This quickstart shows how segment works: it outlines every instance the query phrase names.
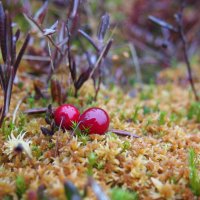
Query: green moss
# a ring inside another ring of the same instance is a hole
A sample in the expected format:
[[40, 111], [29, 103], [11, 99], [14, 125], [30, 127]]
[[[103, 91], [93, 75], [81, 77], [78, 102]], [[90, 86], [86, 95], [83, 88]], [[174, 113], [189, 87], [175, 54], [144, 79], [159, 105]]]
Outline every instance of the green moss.
[[122, 152], [126, 151], [126, 150], [130, 149], [131, 145], [132, 144], [128, 141], [124, 141], [122, 145]]
[[136, 106], [135, 109], [134, 113], [133, 114], [132, 119], [136, 124], [138, 120], [139, 109], [140, 111], [141, 107], [140, 106]]
[[190, 170], [189, 179], [189, 185], [192, 191], [196, 196], [200, 196], [200, 177], [198, 172], [197, 163], [197, 157], [195, 152], [194, 149], [190, 149], [189, 152], [189, 172]]
[[143, 114], [146, 115], [151, 113], [152, 111], [153, 110], [149, 107], [145, 106], [143, 106]]
[[111, 200], [123, 200], [121, 199], [126, 200], [138, 200], [138, 194], [134, 191], [129, 191], [129, 190], [117, 187], [116, 187], [112, 189], [111, 192]]
[[153, 97], [154, 86], [152, 84], [151, 86], [142, 90], [140, 94], [140, 100], [146, 100], [154, 98]]
[[161, 111], [159, 115], [158, 122], [159, 125], [164, 125], [165, 123], [165, 121], [167, 113], [165, 111]]
[[200, 120], [200, 103], [198, 102], [195, 102], [191, 103], [191, 104], [188, 111], [187, 116], [188, 119], [195, 119], [199, 124]]
[[33, 96], [31, 96], [27, 98], [27, 103], [29, 104], [29, 108], [34, 108], [35, 106], [35, 100]]
[[19, 199], [21, 199], [24, 193], [26, 192], [27, 188], [24, 178], [24, 177], [19, 175], [19, 176], [16, 177], [16, 182], [15, 180], [16, 186], [16, 193]]
[[87, 170], [88, 175], [92, 175], [93, 173], [92, 169], [97, 166], [97, 162], [98, 158], [97, 154], [93, 152], [91, 152], [88, 156], [88, 172]]
[[5, 138], [9, 138], [8, 137], [14, 129], [15, 127], [15, 125], [11, 122], [13, 121], [9, 121], [5, 119], [4, 120], [2, 124], [2, 128], [1, 126], [0, 131], [5, 137]]
[[42, 152], [39, 146], [35, 145], [32, 145], [32, 150], [33, 156], [35, 156], [38, 160], [41, 155], [42, 157]]
[[13, 200], [13, 197], [9, 195], [7, 195], [3, 197], [3, 200]]

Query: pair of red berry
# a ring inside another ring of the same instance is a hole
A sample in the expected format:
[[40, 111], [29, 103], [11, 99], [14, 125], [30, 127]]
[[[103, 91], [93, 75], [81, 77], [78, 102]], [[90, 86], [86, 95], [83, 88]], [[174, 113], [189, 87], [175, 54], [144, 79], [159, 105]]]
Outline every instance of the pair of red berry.
[[64, 104], [57, 108], [54, 113], [54, 118], [56, 125], [66, 129], [68, 130], [72, 129], [73, 123], [74, 122], [78, 123], [79, 127], [81, 130], [86, 132], [89, 134], [103, 134], [108, 130], [109, 124], [109, 117], [107, 113], [103, 109], [95, 107], [94, 108], [90, 108], [83, 112], [83, 114], [80, 114], [79, 110], [74, 106], [69, 104]]

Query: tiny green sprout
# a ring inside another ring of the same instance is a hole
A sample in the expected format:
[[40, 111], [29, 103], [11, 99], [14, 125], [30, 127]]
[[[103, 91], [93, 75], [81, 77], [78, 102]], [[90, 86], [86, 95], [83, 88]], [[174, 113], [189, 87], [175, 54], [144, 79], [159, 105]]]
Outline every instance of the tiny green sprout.
[[143, 107], [143, 114], [146, 115], [151, 113], [152, 111], [150, 107], [144, 106]]
[[132, 117], [133, 122], [137, 123], [136, 122], [138, 121], [138, 117], [139, 111], [141, 108], [140, 106], [136, 106], [135, 110]]
[[104, 168], [105, 164], [104, 162], [100, 161], [99, 163], [98, 161], [97, 168], [99, 170], [100, 170]]
[[198, 172], [197, 161], [197, 157], [195, 152], [194, 149], [190, 149], [189, 152], [189, 173], [190, 171], [189, 178], [189, 184], [191, 189], [194, 194], [194, 195], [199, 196], [200, 196], [200, 176]]
[[41, 98], [41, 103], [43, 107], [47, 107], [45, 106], [49, 104], [48, 102], [48, 99], [46, 98]]
[[53, 149], [51, 148], [55, 147], [55, 143], [51, 142], [49, 142], [48, 147], [49, 149]]
[[13, 200], [13, 197], [9, 195], [5, 195], [7, 196], [4, 196], [2, 200]]
[[163, 131], [161, 131], [157, 133], [157, 138], [162, 138], [165, 134], [165, 132]]
[[0, 132], [6, 137], [4, 138], [8, 138], [9, 135], [10, 137], [11, 132], [14, 130], [15, 126], [12, 122], [13, 121], [7, 121], [5, 118], [2, 124], [2, 128], [1, 126]]
[[119, 117], [121, 121], [122, 120], [125, 120], [126, 118], [125, 112], [121, 112]]
[[138, 200], [138, 196], [137, 192], [133, 191], [129, 191], [129, 190], [122, 188], [116, 187], [112, 189], [111, 192], [111, 200], [123, 200], [121, 199], [126, 200]]
[[106, 133], [106, 135], [107, 135], [111, 138], [115, 139], [115, 141], [118, 137], [118, 135], [114, 133], [109, 131], [109, 132]]
[[95, 165], [97, 161], [97, 157], [96, 153], [92, 152], [91, 152], [88, 157], [88, 161], [89, 165], [93, 167]]
[[130, 149], [131, 145], [132, 144], [128, 141], [124, 141], [122, 145], [122, 152], [124, 152], [129, 149]]
[[96, 153], [92, 152], [88, 155], [88, 172], [87, 170], [88, 175], [92, 175], [93, 174], [92, 170], [96, 165], [97, 167], [97, 161], [98, 157], [97, 157]]
[[176, 114], [177, 113], [171, 113], [170, 117], [170, 121], [171, 123], [176, 122], [178, 118]]
[[87, 129], [83, 131], [83, 134], [81, 131], [78, 126], [79, 126], [79, 123], [75, 122], [72, 122], [72, 130], [74, 131], [75, 135], [77, 135], [79, 139], [82, 143], [84, 145], [86, 145], [89, 140], [90, 139], [88, 133], [87, 135], [88, 130]]
[[194, 102], [190, 105], [187, 115], [188, 119], [195, 119], [199, 124], [200, 120], [200, 103], [198, 102]]
[[140, 94], [140, 100], [146, 100], [154, 98], [153, 97], [153, 93], [154, 87], [153, 83], [151, 86], [142, 90]]
[[146, 128], [153, 123], [152, 119], [150, 118], [148, 118], [146, 125], [145, 123], [145, 128]]
[[95, 98], [91, 95], [88, 95], [87, 99], [86, 100], [86, 104], [89, 105], [93, 103], [94, 99]]
[[75, 121], [71, 121], [72, 125], [71, 126], [72, 130], [73, 130], [77, 129], [78, 123]]
[[31, 96], [27, 98], [27, 102], [28, 102], [30, 108], [34, 108], [35, 104], [35, 100], [33, 96]]
[[166, 114], [168, 114], [164, 111], [161, 111], [158, 119], [158, 124], [160, 125], [164, 125], [165, 124]]
[[149, 178], [152, 177], [153, 173], [151, 171], [147, 171], [146, 174]]
[[[38, 159], [42, 156], [42, 152], [40, 148], [38, 148], [40, 147], [36, 145], [32, 145], [32, 148], [31, 148], [33, 156], [34, 156]], [[51, 143], [50, 142], [50, 144], [51, 144]]]
[[86, 145], [88, 142], [90, 138], [88, 134], [80, 133], [81, 134], [77, 134], [79, 139], [82, 143], [84, 145]]
[[88, 134], [90, 130], [90, 127], [83, 127], [83, 132], [84, 134]]
[[74, 92], [72, 87], [69, 87], [67, 93], [68, 98], [71, 97], [75, 96], [74, 95], [73, 96]]
[[178, 182], [177, 178], [173, 176], [172, 175], [169, 179], [171, 184], [177, 184]]
[[21, 89], [23, 88], [24, 84], [23, 82], [19, 82], [18, 84], [18, 88]]
[[148, 126], [152, 124], [152, 122], [153, 122], [151, 118], [148, 118], [146, 123], [145, 124], [142, 128], [143, 135], [147, 135], [147, 130], [146, 130]]
[[18, 131], [20, 132], [24, 130], [24, 127], [26, 123], [26, 116], [22, 113], [20, 113], [18, 120], [18, 125], [17, 123], [18, 127]]
[[16, 193], [19, 199], [21, 199], [24, 193], [26, 192], [27, 188], [25, 181], [23, 176], [18, 175], [16, 178], [16, 182], [15, 180], [16, 186]]
[[156, 103], [153, 107], [153, 112], [159, 112], [160, 111], [159, 104], [161, 103], [157, 102]]

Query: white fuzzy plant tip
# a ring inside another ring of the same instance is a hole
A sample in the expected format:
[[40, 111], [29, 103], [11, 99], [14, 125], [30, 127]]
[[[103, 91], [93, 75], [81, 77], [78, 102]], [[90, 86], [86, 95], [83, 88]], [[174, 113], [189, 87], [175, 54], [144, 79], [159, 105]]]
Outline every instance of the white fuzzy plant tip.
[[30, 144], [33, 142], [30, 140], [24, 139], [24, 137], [26, 133], [27, 132], [21, 132], [16, 138], [13, 133], [13, 131], [9, 137], [8, 136], [8, 141], [6, 141], [4, 145], [5, 149], [4, 153], [7, 154], [9, 159], [13, 159], [11, 158], [13, 157], [15, 153], [20, 152], [25, 153], [23, 154], [28, 155], [29, 158], [32, 158], [32, 152], [30, 146]]

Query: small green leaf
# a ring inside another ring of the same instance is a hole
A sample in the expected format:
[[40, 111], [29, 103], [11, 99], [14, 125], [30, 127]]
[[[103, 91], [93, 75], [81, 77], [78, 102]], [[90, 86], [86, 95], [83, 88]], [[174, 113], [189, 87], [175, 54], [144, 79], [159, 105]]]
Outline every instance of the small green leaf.
[[129, 191], [129, 190], [117, 187], [116, 187], [112, 189], [111, 192], [111, 200], [138, 200], [138, 196], [137, 192], [133, 191]]
[[195, 152], [194, 149], [190, 149], [189, 152], [189, 170], [190, 172], [189, 177], [189, 181], [190, 187], [192, 191], [196, 196], [200, 196], [200, 177], [198, 172], [197, 163], [197, 157]]
[[16, 182], [15, 180], [16, 186], [16, 193], [20, 200], [25, 192], [26, 192], [27, 188], [24, 178], [24, 177], [19, 175], [19, 176], [16, 177]]
[[168, 114], [164, 111], [161, 111], [158, 119], [158, 124], [160, 125], [164, 125], [165, 123], [166, 114]]

